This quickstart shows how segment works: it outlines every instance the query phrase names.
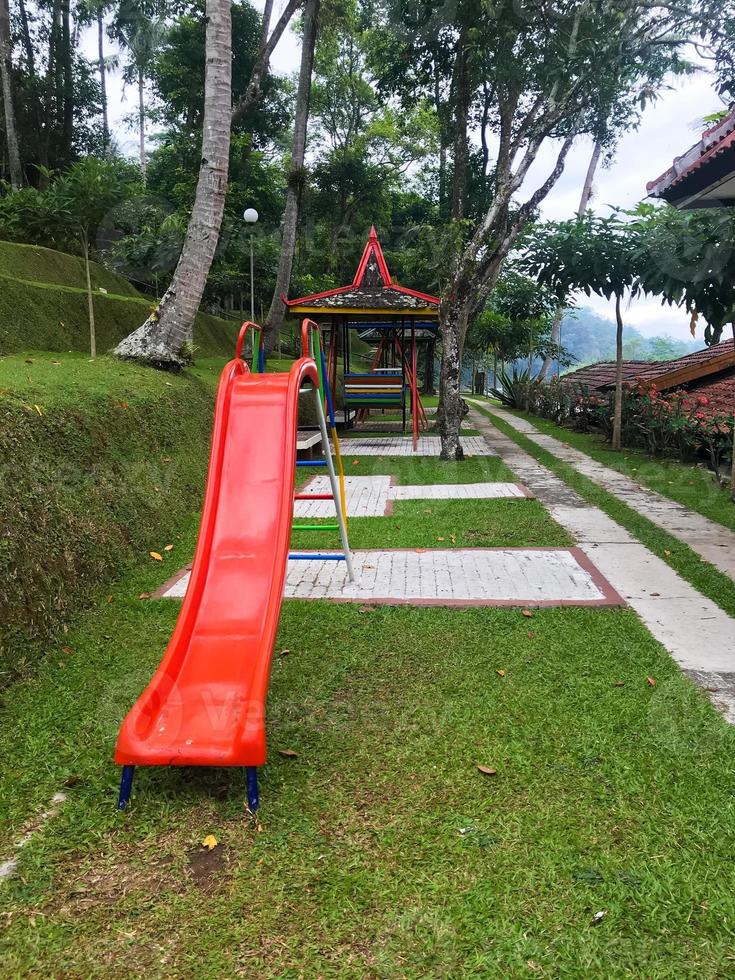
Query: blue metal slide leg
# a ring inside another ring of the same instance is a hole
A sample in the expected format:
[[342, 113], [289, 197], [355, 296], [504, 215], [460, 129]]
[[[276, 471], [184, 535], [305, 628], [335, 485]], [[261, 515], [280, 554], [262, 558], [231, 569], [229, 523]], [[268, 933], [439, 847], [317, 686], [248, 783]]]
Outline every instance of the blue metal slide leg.
[[118, 803], [118, 810], [124, 810], [130, 798], [133, 782], [135, 765], [124, 765], [122, 771]]
[[259, 796], [257, 774], [257, 767], [249, 765], [246, 769], [247, 793], [249, 809], [254, 812], [258, 809], [259, 803]]

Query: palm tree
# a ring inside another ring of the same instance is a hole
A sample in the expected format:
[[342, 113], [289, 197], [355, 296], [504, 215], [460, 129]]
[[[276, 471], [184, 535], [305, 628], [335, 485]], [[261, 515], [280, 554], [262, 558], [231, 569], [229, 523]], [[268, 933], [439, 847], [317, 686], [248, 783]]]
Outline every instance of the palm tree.
[[145, 181], [147, 164], [146, 147], [146, 125], [145, 80], [164, 33], [164, 21], [159, 0], [123, 0], [115, 10], [113, 20], [108, 30], [110, 37], [119, 43], [129, 56], [128, 62], [123, 68], [123, 79], [126, 84], [135, 84], [138, 92], [138, 113], [139, 155], [141, 170]]
[[230, 0], [206, 0], [205, 91], [201, 164], [194, 205], [183, 248], [172, 282], [156, 310], [145, 323], [121, 342], [114, 350], [121, 357], [146, 360], [162, 367], [181, 367], [187, 360], [187, 348], [192, 342], [194, 320], [199, 306], [218, 241], [228, 180], [230, 136], [232, 51]]
[[18, 140], [13, 98], [11, 51], [10, 20], [8, 0], [0, 0], [0, 78], [2, 85], [2, 91], [4, 110], [4, 116], [11, 185], [14, 191], [20, 189], [23, 184], [23, 175]]

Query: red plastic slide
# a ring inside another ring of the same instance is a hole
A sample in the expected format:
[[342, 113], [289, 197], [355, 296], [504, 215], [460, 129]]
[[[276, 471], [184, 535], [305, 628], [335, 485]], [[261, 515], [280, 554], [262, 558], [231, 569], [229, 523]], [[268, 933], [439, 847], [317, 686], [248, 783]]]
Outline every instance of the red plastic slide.
[[270, 667], [284, 587], [292, 519], [299, 389], [306, 378], [318, 385], [316, 363], [308, 357], [296, 361], [289, 373], [253, 374], [239, 357], [225, 366], [218, 388], [209, 468], [200, 531], [189, 585], [170, 643], [152, 680], [125, 719], [118, 738], [114, 761], [124, 766], [120, 805], [124, 807], [134, 765], [205, 765], [254, 767], [266, 762], [264, 719]]

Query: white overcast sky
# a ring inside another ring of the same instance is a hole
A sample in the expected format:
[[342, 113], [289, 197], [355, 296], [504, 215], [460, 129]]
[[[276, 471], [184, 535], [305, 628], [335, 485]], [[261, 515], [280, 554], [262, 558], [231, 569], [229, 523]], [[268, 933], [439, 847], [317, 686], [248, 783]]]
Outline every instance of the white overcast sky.
[[[645, 183], [664, 172], [673, 160], [696, 141], [701, 130], [702, 117], [723, 107], [708, 75], [704, 72], [687, 79], [678, 81], [644, 112], [639, 129], [622, 139], [611, 164], [599, 169], [594, 184], [592, 207], [600, 213], [609, 213], [609, 206], [632, 207], [646, 196]], [[542, 213], [546, 218], [558, 219], [571, 217], [575, 213], [592, 149], [591, 142], [585, 139], [578, 142], [568, 156], [565, 172], [545, 202]], [[637, 300], [625, 312], [626, 321], [647, 335], [668, 334], [678, 339], [689, 339], [689, 317], [682, 311], [661, 306], [658, 300]], [[120, 73], [116, 71], [108, 81], [110, 122], [121, 149], [133, 156], [137, 151], [137, 137], [135, 131], [125, 125], [125, 118], [136, 110], [136, 90], [123, 87]], [[288, 30], [281, 40], [272, 59], [272, 68], [277, 74], [290, 75], [298, 70], [300, 40]], [[579, 303], [610, 319], [614, 317], [613, 305], [603, 299], [582, 297]], [[546, 147], [528, 178], [541, 177], [550, 168], [554, 157], [553, 147]], [[84, 51], [89, 58], [96, 58], [96, 31], [87, 31], [83, 38]], [[274, 21], [285, 5], [285, 0], [276, 0]], [[255, 6], [262, 9], [262, 0], [254, 0]]]

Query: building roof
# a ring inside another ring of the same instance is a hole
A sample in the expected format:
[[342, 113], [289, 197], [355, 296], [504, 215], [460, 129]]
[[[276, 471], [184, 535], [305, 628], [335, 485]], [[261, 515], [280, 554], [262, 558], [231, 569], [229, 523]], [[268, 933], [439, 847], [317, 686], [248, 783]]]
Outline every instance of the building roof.
[[[735, 342], [731, 339], [672, 360], [651, 362], [639, 361], [623, 361], [623, 380], [628, 381], [639, 379], [654, 382], [657, 389], [664, 390], [690, 384], [701, 379], [735, 367]], [[579, 384], [591, 390], [602, 390], [615, 385], [615, 362], [602, 362], [597, 364], [589, 365], [563, 375], [563, 381]]]
[[692, 385], [689, 390], [690, 394], [699, 398], [707, 398], [707, 404], [700, 407], [705, 415], [723, 415], [735, 413], [735, 371], [725, 371], [713, 379], [707, 378], [703, 383]]
[[647, 189], [649, 196], [663, 199], [680, 208], [693, 208], [731, 206], [735, 203], [735, 108], [726, 117], [703, 132], [700, 140], [679, 157], [675, 158], [670, 168], [657, 178], [647, 183]]
[[421, 313], [422, 317], [437, 318], [440, 298], [396, 284], [390, 274], [375, 228], [371, 226], [370, 233], [354, 278], [350, 285], [289, 300], [282, 294], [282, 299], [292, 313], [308, 313], [313, 312], [330, 313], [387, 314], [392, 312], [400, 314]]

